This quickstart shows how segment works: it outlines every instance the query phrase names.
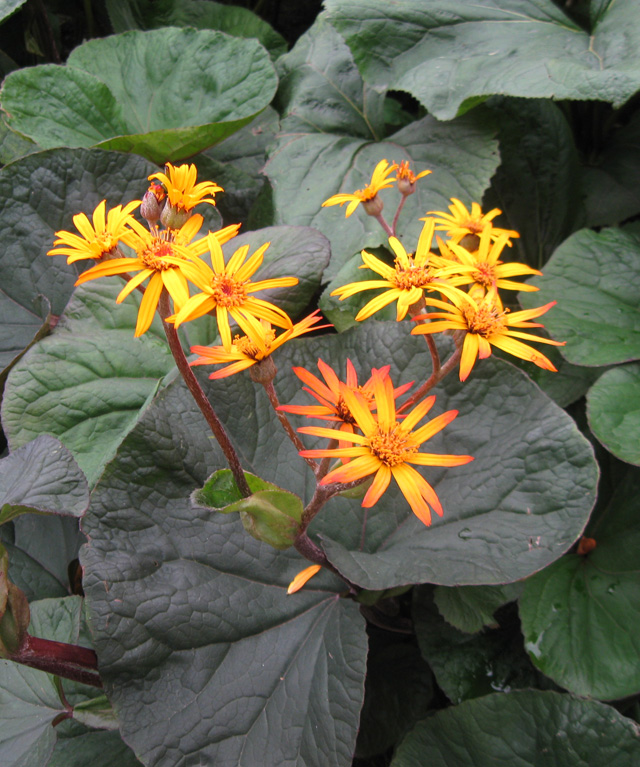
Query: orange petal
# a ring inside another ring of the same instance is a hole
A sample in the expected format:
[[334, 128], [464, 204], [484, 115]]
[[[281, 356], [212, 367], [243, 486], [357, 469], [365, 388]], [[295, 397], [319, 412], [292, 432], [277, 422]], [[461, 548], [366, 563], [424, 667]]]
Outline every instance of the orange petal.
[[321, 570], [321, 565], [313, 565], [306, 568], [296, 575], [292, 582], [288, 585], [287, 594], [293, 594], [302, 588], [306, 583], [309, 580]]

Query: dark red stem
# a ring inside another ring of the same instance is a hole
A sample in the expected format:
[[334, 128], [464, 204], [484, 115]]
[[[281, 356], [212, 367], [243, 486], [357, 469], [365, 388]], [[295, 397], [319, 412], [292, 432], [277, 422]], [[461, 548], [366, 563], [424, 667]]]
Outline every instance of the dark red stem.
[[26, 634], [23, 642], [18, 651], [12, 654], [10, 659], [18, 663], [59, 676], [99, 688], [103, 686], [97, 671], [97, 656], [93, 650], [75, 645], [43, 639]]

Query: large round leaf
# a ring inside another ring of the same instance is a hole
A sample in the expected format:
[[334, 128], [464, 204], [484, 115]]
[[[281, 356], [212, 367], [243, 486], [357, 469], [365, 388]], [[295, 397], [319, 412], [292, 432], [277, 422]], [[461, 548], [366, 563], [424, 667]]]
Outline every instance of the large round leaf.
[[[282, 82], [277, 98], [283, 116], [282, 131], [272, 149], [265, 171], [272, 185], [275, 223], [314, 226], [330, 239], [333, 257], [326, 277], [333, 278], [348, 259], [362, 249], [386, 244], [387, 237], [377, 221], [361, 209], [345, 220], [344, 207], [320, 208], [324, 201], [338, 192], [351, 193], [366, 186], [378, 161], [385, 158], [390, 162], [410, 161], [415, 173], [429, 168], [433, 174], [418, 181], [416, 193], [407, 198], [396, 232], [409, 251], [413, 251], [423, 224], [418, 220], [426, 211], [446, 209], [451, 197], [458, 197], [468, 204], [480, 200], [499, 162], [497, 142], [493, 140], [495, 129], [486, 113], [445, 125], [430, 117], [415, 121], [386, 139], [382, 98], [365, 84], [356, 68], [350, 51], [336, 36], [335, 32], [321, 16], [280, 64]], [[385, 205], [384, 216], [391, 222], [401, 198], [395, 189], [385, 189], [379, 194]]]
[[[285, 588], [305, 562], [294, 552], [278, 552], [246, 534], [238, 518], [191, 507], [189, 496], [223, 460], [183, 385], [171, 385], [158, 396], [106, 470], [94, 494], [91, 515], [85, 527], [91, 541], [81, 554], [101, 673], [127, 741], [146, 765], [167, 765], [195, 759], [201, 763], [275, 767], [287, 764], [348, 766], [351, 762], [363, 692], [366, 646], [363, 621], [354, 602], [339, 598], [343, 583], [326, 573], [316, 577], [304, 591], [288, 597]], [[268, 440], [268, 431], [252, 437]]]
[[65, 66], [44, 65], [16, 71], [6, 78], [2, 94], [2, 101], [10, 127], [28, 136], [45, 148], [61, 146], [89, 147], [96, 146], [141, 154], [158, 164], [184, 158], [218, 142], [245, 124], [269, 104], [276, 88], [277, 78], [267, 53], [256, 40], [238, 38], [207, 30], [166, 28], [147, 32], [134, 31], [84, 43], [73, 51]]
[[417, 725], [401, 744], [392, 761], [392, 767], [452, 767], [474, 767], [486, 764], [507, 764], [511, 767], [575, 767], [580, 764], [596, 767], [634, 767], [640, 758], [640, 731], [637, 724], [607, 705], [553, 692], [519, 691], [506, 694], [496, 694], [463, 703], [443, 711]]
[[55, 258], [46, 255], [53, 245], [55, 231], [62, 229], [74, 231], [72, 216], [82, 211], [89, 216], [101, 200], [105, 199], [110, 207], [141, 197], [148, 183], [146, 177], [157, 169], [140, 157], [130, 157], [119, 153], [94, 150], [56, 150], [35, 154], [15, 162], [0, 171], [0, 197], [4, 200], [0, 212], [0, 227], [3, 233], [3, 246], [0, 252], [0, 270], [2, 274], [0, 295], [0, 368], [6, 367], [34, 338], [41, 329], [49, 330], [47, 313], [60, 316], [72, 292], [74, 282], [86, 262], [67, 265], [63, 256]]
[[587, 411], [590, 428], [599, 441], [612, 453], [622, 460], [638, 465], [640, 461], [640, 445], [637, 437], [640, 432], [640, 364], [635, 363], [617, 367], [605, 373], [591, 388], [587, 396]]
[[554, 339], [567, 342], [560, 350], [568, 361], [577, 365], [600, 366], [640, 359], [640, 238], [617, 229], [607, 229], [598, 233], [584, 229], [569, 237], [555, 252], [545, 268], [544, 277], [533, 277], [531, 282], [541, 289], [535, 293], [519, 293], [519, 299], [525, 308], [540, 306], [549, 301], [558, 301], [557, 305], [544, 316], [543, 322]]
[[447, 120], [474, 104], [480, 97], [498, 93], [533, 98], [596, 100], [612, 102], [618, 108], [640, 88], [640, 65], [636, 54], [640, 41], [640, 19], [631, 4], [610, 2], [590, 32], [583, 30], [550, 0], [513, 0], [498, 4], [490, 0], [431, 0], [427, 5], [421, 0], [412, 0], [391, 4], [384, 0], [371, 0], [365, 3], [329, 0], [325, 4], [329, 18], [345, 38], [365, 79], [380, 91], [389, 88], [408, 91], [417, 98], [439, 119]]
[[520, 612], [527, 648], [534, 663], [557, 683], [577, 694], [604, 699], [616, 699], [640, 692], [640, 670], [637, 663], [640, 643], [636, 627], [640, 617], [640, 579], [637, 555], [640, 538], [640, 525], [637, 512], [637, 499], [640, 492], [640, 470], [630, 467], [604, 510], [587, 528], [587, 535], [596, 540], [596, 547], [586, 555], [569, 554], [527, 581], [520, 602]]
[[[311, 530], [319, 536], [332, 562], [352, 581], [374, 591], [419, 581], [449, 585], [507, 583], [537, 571], [562, 555], [582, 532], [594, 501], [597, 470], [589, 443], [579, 433], [573, 421], [518, 370], [505, 361], [481, 360], [468, 381], [462, 385], [454, 372], [438, 389], [434, 415], [453, 408], [460, 411], [459, 417], [423, 448], [429, 452], [473, 455], [476, 460], [463, 467], [426, 470], [446, 512], [427, 529], [412, 513], [405, 499], [393, 484], [374, 508], [365, 511], [357, 500], [336, 499], [321, 510]], [[339, 335], [301, 338], [286, 345], [274, 355], [279, 374], [274, 383], [282, 402], [307, 403], [312, 399], [301, 390], [301, 382], [289, 370], [295, 364], [317, 373], [316, 363], [320, 357], [344, 377], [346, 357], [352, 360], [364, 383], [372, 368], [390, 364], [394, 383], [425, 380], [431, 366], [423, 339], [410, 336], [407, 323], [371, 321]], [[207, 382], [207, 390], [239, 445], [251, 471], [309, 500], [313, 489], [313, 476], [281, 431], [264, 395], [246, 376], [236, 376], [225, 382]], [[296, 425], [310, 425], [309, 419], [292, 416]]]

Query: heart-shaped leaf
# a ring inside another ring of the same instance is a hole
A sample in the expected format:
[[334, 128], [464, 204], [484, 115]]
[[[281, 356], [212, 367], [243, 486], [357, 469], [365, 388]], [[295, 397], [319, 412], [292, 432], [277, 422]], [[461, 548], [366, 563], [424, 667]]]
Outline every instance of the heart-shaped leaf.
[[363, 689], [366, 643], [363, 621], [354, 602], [338, 597], [344, 585], [327, 572], [318, 575], [305, 590], [288, 597], [285, 589], [304, 562], [297, 553], [279, 552], [247, 535], [236, 517], [191, 507], [189, 495], [222, 460], [184, 386], [172, 385], [160, 393], [107, 468], [93, 496], [91, 519], [86, 526], [91, 540], [82, 557], [101, 673], [125, 738], [148, 767], [195, 757], [203, 762], [279, 766], [287, 762], [317, 764], [318, 753], [329, 754], [335, 766], [351, 764]]
[[559, 303], [544, 316], [544, 324], [554, 339], [566, 342], [566, 346], [560, 347], [562, 355], [570, 362], [577, 365], [598, 366], [640, 359], [640, 238], [618, 229], [607, 229], [598, 233], [588, 230], [582, 230], [569, 237], [555, 252], [545, 268], [544, 276], [531, 278], [531, 283], [539, 286], [540, 291], [535, 293], [519, 293], [519, 299], [525, 308], [542, 305], [551, 300]]
[[220, 141], [248, 122], [269, 104], [275, 92], [277, 79], [268, 54], [256, 40], [231, 37], [220, 32], [171, 27], [147, 32], [133, 31], [84, 43], [72, 52], [65, 66], [43, 65], [15, 71], [6, 78], [1, 95], [9, 126], [47, 148], [62, 146], [81, 147], [97, 146], [140, 154], [159, 164], [188, 157]]
[[26, 445], [16, 450], [0, 461], [0, 525], [21, 514], [30, 512], [69, 515], [78, 517], [82, 515], [88, 506], [89, 494], [86, 480], [70, 452], [56, 439], [47, 435], [42, 435]]
[[494, 764], [508, 764], [520, 767], [542, 767], [547, 764], [569, 767], [582, 763], [595, 767], [633, 767], [640, 757], [640, 742], [638, 725], [609, 706], [595, 701], [587, 701], [554, 692], [532, 690], [490, 695], [449, 708], [417, 724], [395, 753], [390, 767], [450, 767], [453, 752], [456, 767], [473, 767], [486, 762], [488, 754]]
[[640, 692], [640, 671], [636, 662], [640, 643], [634, 627], [640, 618], [640, 578], [637, 565], [637, 552], [640, 539], [640, 524], [637, 513], [637, 500], [640, 489], [640, 469], [628, 467], [626, 474], [618, 484], [608, 504], [587, 528], [587, 536], [596, 540], [596, 548], [585, 555], [570, 553], [527, 581], [520, 602], [520, 612], [527, 650], [536, 666], [562, 686], [579, 695], [607, 699], [621, 698]]
[[634, 363], [615, 368], [605, 373], [591, 388], [587, 396], [587, 411], [590, 428], [599, 441], [612, 453], [622, 460], [636, 465], [640, 464], [640, 445], [637, 440], [640, 429], [640, 364]]
[[497, 5], [491, 0], [432, 0], [427, 8], [421, 0], [411, 0], [391, 5], [384, 0], [373, 0], [364, 4], [338, 0], [326, 0], [325, 5], [329, 19], [345, 38], [366, 81], [379, 90], [390, 89], [408, 91], [423, 103], [432, 115], [445, 121], [472, 106], [482, 97], [496, 93], [523, 97], [608, 101], [619, 107], [640, 88], [640, 65], [635, 54], [640, 42], [640, 19], [629, 4], [610, 3], [593, 20], [593, 29], [585, 31], [550, 0], [523, 0]]

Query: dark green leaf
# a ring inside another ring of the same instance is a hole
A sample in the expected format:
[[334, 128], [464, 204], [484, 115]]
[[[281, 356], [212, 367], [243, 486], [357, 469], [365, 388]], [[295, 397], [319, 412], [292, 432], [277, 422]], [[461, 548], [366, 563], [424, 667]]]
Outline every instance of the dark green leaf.
[[70, 452], [56, 439], [48, 435], [42, 435], [31, 442], [16, 450], [0, 461], [0, 525], [21, 514], [30, 512], [68, 515], [78, 517], [82, 515], [88, 506], [89, 494], [86, 480]]
[[7, 381], [3, 404], [3, 424], [12, 450], [45, 432], [56, 435], [71, 451], [92, 486], [126, 434], [136, 422], [140, 412], [157, 390], [160, 380], [174, 365], [158, 320], [152, 329], [137, 340], [132, 335], [141, 294], [135, 292], [120, 306], [116, 306], [115, 298], [122, 285], [117, 277], [80, 286], [55, 332], [31, 349], [13, 369]]
[[[504, 249], [504, 261], [521, 260], [536, 268], [541, 269], [553, 251], [564, 239], [583, 225], [585, 217], [584, 204], [581, 195], [576, 192], [581, 183], [581, 169], [577, 152], [569, 125], [559, 107], [551, 102], [538, 100], [501, 98], [491, 100], [489, 104], [499, 126], [500, 154], [502, 162], [497, 171], [488, 194], [490, 205], [495, 205], [505, 212], [509, 228], [519, 232], [521, 238], [514, 240], [512, 249]], [[493, 220], [497, 226], [501, 226], [501, 218]]]
[[553, 684], [535, 669], [525, 652], [515, 607], [500, 612], [501, 624], [494, 622], [494, 627], [475, 634], [462, 632], [445, 621], [434, 605], [431, 586], [421, 586], [414, 590], [413, 615], [418, 642], [423, 655], [432, 668], [438, 684], [453, 703], [485, 695], [495, 691], [508, 692], [513, 689], [547, 687]]
[[89, 216], [103, 198], [110, 207], [141, 197], [147, 185], [147, 176], [158, 169], [141, 158], [96, 150], [56, 150], [31, 155], [15, 162], [0, 171], [0, 197], [4, 200], [0, 212], [0, 227], [3, 232], [3, 247], [0, 253], [0, 270], [3, 276], [0, 294], [0, 366], [4, 368], [29, 345], [42, 328], [49, 330], [48, 311], [56, 317], [64, 310], [83, 262], [67, 265], [63, 257], [53, 258], [45, 255], [53, 246], [56, 231], [63, 229], [74, 230], [72, 216], [82, 211]]
[[40, 147], [31, 141], [10, 130], [4, 121], [0, 120], [0, 162], [4, 165], [34, 152], [39, 151]]
[[[347, 220], [343, 208], [336, 206], [321, 208], [322, 203], [336, 193], [351, 193], [368, 185], [375, 166], [383, 158], [396, 162], [409, 159], [414, 173], [430, 168], [433, 173], [417, 182], [417, 191], [408, 198], [399, 219], [398, 234], [408, 251], [413, 251], [423, 224], [419, 219], [426, 211], [446, 209], [451, 197], [458, 197], [468, 204], [481, 198], [498, 163], [497, 145], [492, 139], [494, 130], [486, 115], [475, 114], [444, 125], [430, 116], [412, 123], [380, 143], [328, 133], [281, 134], [265, 169], [273, 187], [273, 198], [277, 223], [313, 226], [321, 231], [331, 242], [332, 260], [326, 276], [332, 280], [348, 259], [365, 248], [376, 247], [388, 241], [378, 222], [360, 208]], [[384, 216], [391, 222], [401, 198], [395, 189], [384, 189], [379, 194], [385, 205]]]
[[640, 21], [629, 4], [609, 3], [591, 33], [583, 30], [550, 0], [517, 0], [497, 5], [491, 0], [431, 0], [427, 6], [420, 0], [391, 4], [385, 0], [371, 0], [366, 3], [327, 0], [325, 6], [330, 20], [345, 38], [366, 81], [378, 90], [391, 89], [407, 91], [420, 100], [434, 116], [446, 121], [477, 103], [477, 97], [498, 94], [539, 98], [610, 101], [618, 108], [640, 88], [640, 68], [636, 54], [640, 41]]
[[9, 126], [47, 148], [59, 146], [96, 146], [141, 154], [159, 164], [184, 158], [220, 141], [248, 122], [269, 103], [275, 91], [277, 79], [267, 53], [256, 40], [234, 38], [219, 32], [192, 29], [165, 28], [148, 32], [134, 31], [86, 42], [71, 53], [66, 66], [45, 65], [17, 71], [6, 77], [2, 93]]
[[467, 633], [476, 633], [487, 627], [493, 627], [497, 625], [494, 614], [500, 607], [517, 597], [514, 586], [469, 586], [447, 587], [439, 586], [434, 589], [434, 601], [442, 617], [452, 626], [460, 631]]
[[5, 20], [7, 18], [13, 13], [22, 5], [24, 4], [25, 0], [0, 0], [0, 22]]
[[384, 137], [384, 120], [383, 113], [385, 96], [374, 91], [363, 82], [350, 52], [340, 35], [321, 15], [311, 28], [298, 41], [290, 53], [282, 57], [278, 62], [280, 81], [276, 104], [283, 115], [282, 128], [286, 133], [322, 133], [327, 132], [378, 141]]
[[542, 305], [552, 300], [559, 303], [541, 318], [552, 337], [567, 343], [560, 351], [568, 361], [576, 365], [601, 366], [640, 358], [640, 239], [617, 229], [607, 229], [598, 233], [588, 230], [581, 230], [570, 237], [558, 248], [545, 268], [544, 277], [533, 277], [531, 282], [541, 288], [537, 293], [519, 293], [519, 299], [525, 308]]
[[636, 465], [640, 464], [640, 445], [638, 441], [640, 430], [640, 365], [636, 363], [617, 367], [605, 373], [590, 389], [587, 398], [589, 426], [596, 437], [609, 451], [622, 460]]
[[640, 641], [635, 626], [640, 617], [640, 579], [637, 556], [640, 539], [640, 525], [637, 512], [637, 499], [640, 492], [640, 469], [630, 467], [602, 512], [587, 528], [586, 535], [596, 540], [596, 548], [584, 556], [569, 554], [527, 581], [520, 602], [520, 612], [527, 648], [534, 663], [557, 683], [579, 695], [607, 699], [621, 698], [640, 691], [640, 670], [636, 661], [640, 647]]
[[46, 767], [102, 767], [140, 767], [141, 763], [136, 758], [132, 750], [123, 742], [119, 733], [103, 731], [89, 731], [73, 737], [58, 737], [53, 753], [46, 765]]
[[151, 29], [170, 26], [179, 27], [191, 26], [200, 29], [215, 29], [238, 37], [255, 38], [269, 51], [274, 59], [286, 51], [287, 45], [285, 39], [266, 22], [246, 8], [226, 5], [209, 0], [205, 3], [201, 0], [130, 0], [126, 4], [116, 0], [107, 0], [106, 4], [110, 19], [115, 32], [122, 32], [132, 29]]
[[394, 756], [391, 767], [452, 767], [472, 767], [487, 763], [488, 754], [492, 764], [507, 764], [513, 767], [576, 767], [579, 763], [593, 767], [634, 767], [640, 758], [640, 731], [637, 725], [607, 705], [549, 691], [518, 691], [507, 694], [494, 694], [449, 708], [418, 724], [405, 739]]
[[96, 490], [87, 532], [91, 539], [82, 556], [101, 672], [126, 739], [148, 766], [180, 762], [189, 756], [205, 763], [280, 766], [285, 763], [315, 764], [322, 752], [336, 765], [350, 765], [363, 692], [366, 641], [363, 622], [355, 603], [338, 597], [344, 585], [328, 573], [319, 574], [302, 592], [287, 597], [286, 586], [306, 563], [296, 553], [278, 552], [246, 535], [238, 518], [192, 507], [187, 497], [222, 461], [184, 387], [172, 384], [159, 395], [109, 464]]

